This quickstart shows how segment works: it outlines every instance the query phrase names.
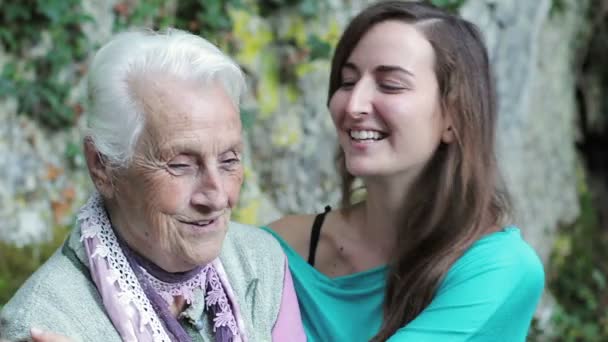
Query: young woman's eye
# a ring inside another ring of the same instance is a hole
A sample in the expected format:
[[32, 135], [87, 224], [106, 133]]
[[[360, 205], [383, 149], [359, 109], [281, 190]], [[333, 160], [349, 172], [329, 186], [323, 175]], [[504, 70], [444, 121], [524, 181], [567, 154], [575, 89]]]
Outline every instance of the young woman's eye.
[[387, 91], [400, 91], [406, 89], [403, 85], [400, 85], [392, 83], [382, 83], [381, 85], [380, 83], [380, 88]]
[[343, 80], [340, 85], [340, 88], [347, 89], [352, 89], [356, 83], [355, 81], [351, 80]]

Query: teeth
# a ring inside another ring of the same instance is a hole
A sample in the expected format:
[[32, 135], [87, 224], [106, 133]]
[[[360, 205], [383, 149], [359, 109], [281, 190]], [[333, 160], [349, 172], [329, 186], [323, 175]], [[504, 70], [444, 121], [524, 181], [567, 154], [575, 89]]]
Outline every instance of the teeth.
[[350, 130], [350, 134], [351, 138], [358, 140], [377, 140], [381, 139], [382, 136], [380, 132], [375, 131], [363, 130]]
[[211, 220], [207, 220], [205, 221], [196, 221], [189, 223], [191, 224], [199, 226], [203, 226], [207, 225], [213, 221]]

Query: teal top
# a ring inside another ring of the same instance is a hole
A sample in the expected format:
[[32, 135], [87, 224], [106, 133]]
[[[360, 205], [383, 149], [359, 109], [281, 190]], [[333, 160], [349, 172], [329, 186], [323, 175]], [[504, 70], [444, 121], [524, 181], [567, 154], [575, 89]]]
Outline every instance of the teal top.
[[[390, 338], [388, 342], [456, 342], [460, 341], [507, 342], [525, 341], [533, 315], [544, 288], [544, 272], [542, 264], [534, 250], [523, 240], [519, 229], [511, 226], [482, 238], [476, 242], [453, 264], [440, 286], [435, 297], [426, 309], [415, 319], [400, 329]], [[268, 227], [263, 227], [279, 241], [287, 255], [302, 315], [304, 325], [309, 341], [367, 341], [378, 332], [382, 322], [382, 311], [387, 271], [387, 267], [383, 266], [362, 272], [340, 277], [331, 278], [321, 273], [311, 266], [277, 234]]]

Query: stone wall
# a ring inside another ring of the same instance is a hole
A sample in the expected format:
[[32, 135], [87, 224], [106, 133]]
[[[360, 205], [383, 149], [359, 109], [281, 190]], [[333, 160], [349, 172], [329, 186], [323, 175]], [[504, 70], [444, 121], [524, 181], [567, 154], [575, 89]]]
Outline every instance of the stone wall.
[[[502, 170], [515, 199], [516, 219], [545, 262], [549, 254], [553, 233], [559, 224], [572, 221], [578, 214], [576, 187], [575, 114], [573, 65], [580, 38], [585, 26], [585, 14], [590, 1], [563, 0], [565, 8], [553, 12], [551, 0], [468, 0], [460, 13], [480, 26], [486, 37], [496, 70], [500, 100], [499, 153]], [[281, 66], [285, 59], [293, 57], [293, 51], [277, 42], [286, 39], [300, 40], [303, 30], [310, 30], [332, 43], [336, 41], [342, 28], [352, 14], [371, 1], [328, 0], [321, 2], [319, 16], [305, 22], [288, 9], [281, 10], [271, 19], [237, 11], [233, 12], [234, 34], [240, 47], [237, 59], [249, 73], [252, 91], [244, 106], [251, 124], [247, 125], [247, 158], [246, 178], [240, 207], [236, 214], [237, 219], [251, 223], [264, 224], [286, 213], [319, 211], [327, 204], [335, 205], [339, 202], [338, 183], [334, 169], [335, 135], [326, 107], [329, 60], [320, 59], [295, 67], [295, 82], [283, 83]], [[70, 222], [74, 210], [83, 202], [90, 185], [81, 162], [67, 161], [65, 157], [66, 142], [79, 142], [78, 127], [59, 133], [47, 131], [26, 116], [16, 114], [15, 99], [4, 99], [0, 108], [0, 218], [0, 239], [18, 244], [30, 243], [45, 238], [49, 227]], [[112, 31], [114, 0], [85, 0], [82, 5], [97, 21], [84, 28], [91, 41], [101, 42], [107, 39]], [[0, 64], [11, 56], [0, 51]], [[73, 96], [83, 96], [80, 84]]]
[[509, 188], [514, 198], [516, 220], [523, 229], [527, 238], [534, 246], [545, 262], [549, 256], [555, 231], [559, 225], [572, 222], [579, 213], [576, 184], [575, 122], [577, 115], [575, 100], [575, 56], [584, 42], [585, 20], [590, 1], [563, 1], [563, 8], [552, 8], [552, 1], [488, 1], [478, 0], [468, 2], [462, 10], [462, 14], [478, 24], [486, 34], [497, 76], [500, 120], [498, 127], [499, 160]]

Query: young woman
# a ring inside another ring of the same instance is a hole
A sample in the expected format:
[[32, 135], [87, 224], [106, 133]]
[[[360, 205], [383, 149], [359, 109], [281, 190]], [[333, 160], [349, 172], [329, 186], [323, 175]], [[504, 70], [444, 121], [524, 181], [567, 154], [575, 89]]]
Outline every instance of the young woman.
[[[522, 238], [518, 228], [507, 225], [508, 199], [501, 185], [495, 154], [496, 97], [486, 48], [477, 26], [457, 16], [423, 3], [393, 1], [372, 5], [355, 17], [341, 37], [333, 58], [330, 78], [328, 104], [339, 140], [339, 160], [343, 186], [343, 207], [317, 215], [289, 216], [271, 224], [268, 230], [280, 241], [288, 257], [309, 341], [524, 341], [544, 284], [543, 267], [536, 254]], [[366, 199], [355, 204], [353, 181], [361, 179]]]

